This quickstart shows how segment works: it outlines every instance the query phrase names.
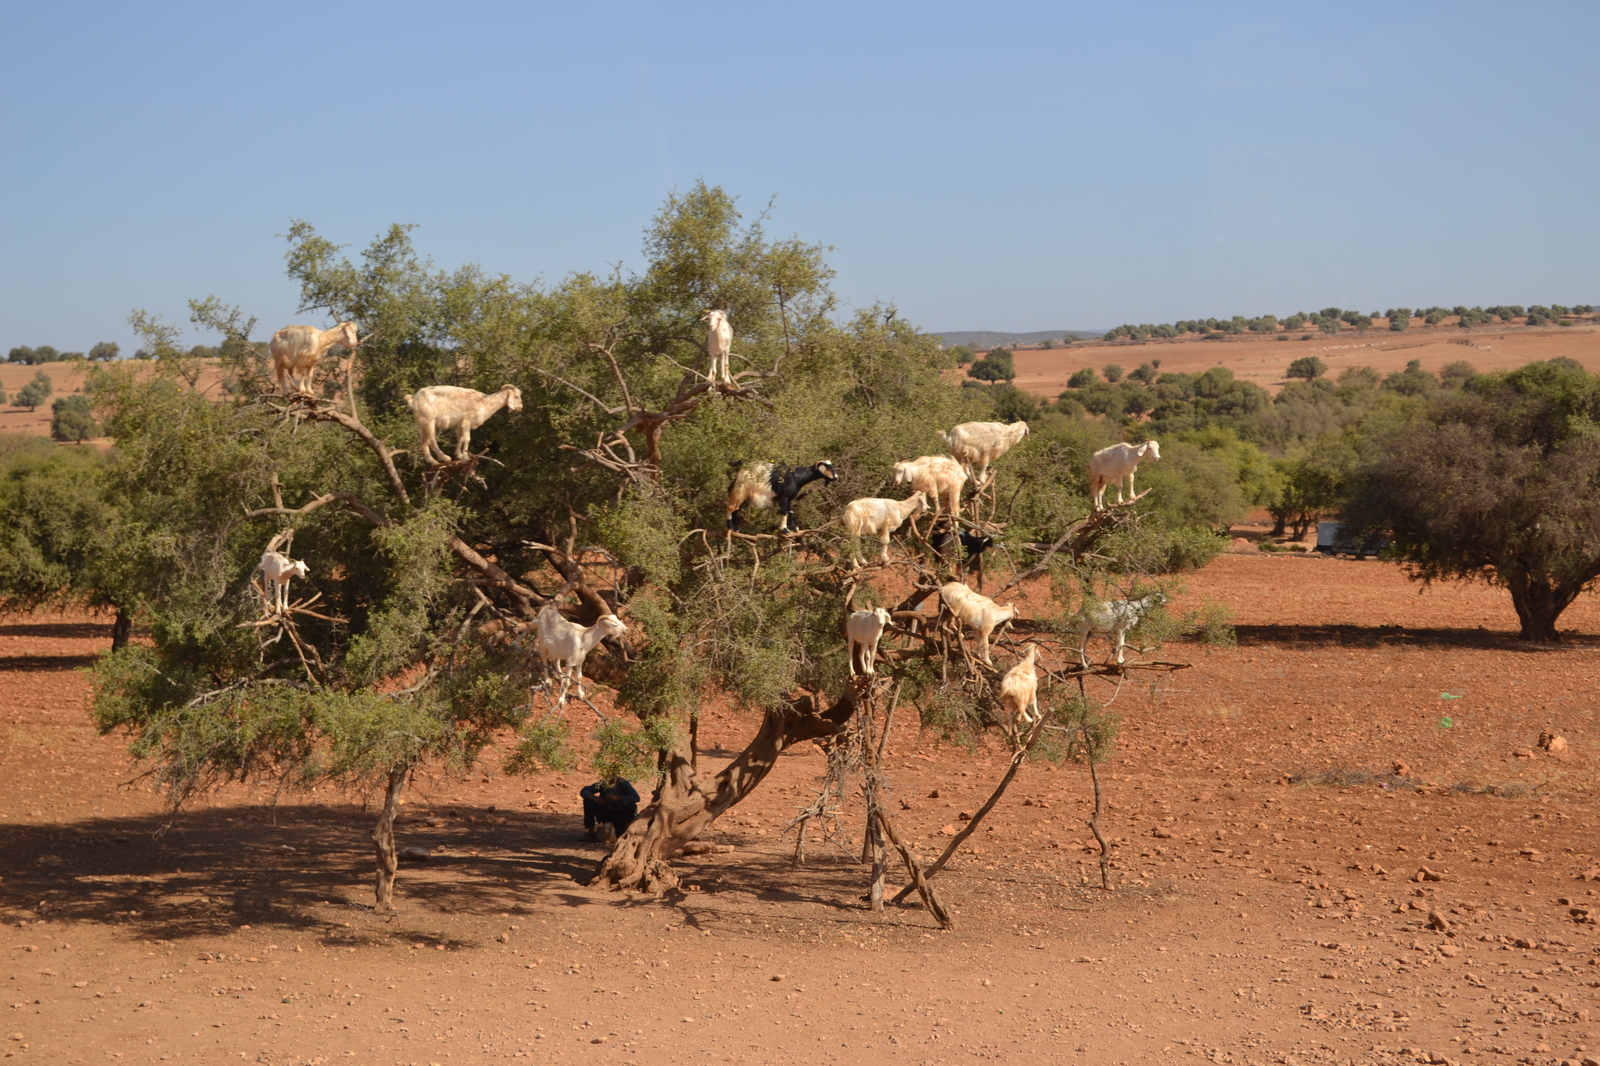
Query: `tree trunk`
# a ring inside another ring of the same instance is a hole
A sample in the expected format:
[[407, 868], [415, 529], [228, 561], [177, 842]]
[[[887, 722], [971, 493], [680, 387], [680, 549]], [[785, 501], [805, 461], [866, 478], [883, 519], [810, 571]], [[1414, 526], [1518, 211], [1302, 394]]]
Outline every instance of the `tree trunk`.
[[128, 645], [131, 637], [132, 619], [131, 613], [125, 608], [118, 606], [113, 626], [111, 651], [115, 652], [124, 648]]
[[409, 761], [391, 769], [387, 781], [384, 805], [374, 833], [377, 860], [376, 909], [380, 912], [393, 912], [393, 886], [398, 864], [398, 856], [394, 839], [394, 824], [399, 811], [402, 793], [409, 778], [412, 767]]
[[1547, 583], [1523, 573], [1513, 572], [1508, 575], [1507, 583], [1521, 626], [1519, 638], [1528, 641], [1555, 643], [1561, 640], [1555, 624], [1562, 613], [1573, 601], [1581, 590], [1582, 584], [1569, 584], [1552, 587]]
[[676, 748], [666, 753], [664, 775], [656, 802], [639, 816], [600, 866], [596, 881], [615, 889], [637, 889], [657, 894], [678, 887], [679, 879], [667, 862], [668, 857], [709, 828], [716, 818], [751, 793], [772, 769], [779, 754], [793, 744], [839, 733], [857, 710], [854, 695], [847, 691], [829, 710], [819, 712], [809, 695], [767, 711], [760, 730], [743, 752], [708, 783], [702, 784], [691, 756]]

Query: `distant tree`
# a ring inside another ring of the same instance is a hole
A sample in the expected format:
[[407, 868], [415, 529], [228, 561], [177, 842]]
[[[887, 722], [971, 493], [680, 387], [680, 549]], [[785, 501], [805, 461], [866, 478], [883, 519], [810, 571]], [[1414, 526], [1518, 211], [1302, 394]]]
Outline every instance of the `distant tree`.
[[31, 383], [39, 386], [44, 397], [50, 396], [53, 391], [53, 383], [51, 378], [41, 370], [37, 371]]
[[1389, 321], [1389, 329], [1396, 332], [1403, 331], [1410, 327], [1411, 308], [1392, 308], [1385, 312], [1384, 317]]
[[53, 346], [47, 345], [41, 345], [35, 351], [35, 357], [34, 362], [41, 363], [59, 361], [60, 357], [60, 353]]
[[1041, 399], [1032, 394], [1002, 381], [983, 389], [993, 406], [993, 420], [1009, 423], [1016, 421], [1027, 421], [1038, 417]]
[[1452, 361], [1440, 369], [1439, 376], [1442, 385], [1449, 388], [1460, 388], [1478, 374], [1473, 365], [1466, 361]]
[[1440, 324], [1449, 313], [1446, 309], [1439, 307], [1433, 307], [1428, 309], [1424, 317], [1425, 324], [1429, 326], [1435, 326]]
[[35, 349], [28, 346], [17, 346], [10, 350], [8, 356], [8, 362], [20, 364], [33, 364], [42, 360], [37, 359]]
[[1336, 334], [1342, 329], [1342, 323], [1338, 317], [1333, 316], [1319, 315], [1316, 320], [1320, 330], [1325, 334]]
[[1142, 364], [1129, 374], [1130, 378], [1146, 385], [1153, 384], [1157, 377], [1157, 362], [1147, 362]]
[[1314, 380], [1326, 374], [1328, 369], [1327, 364], [1317, 356], [1306, 356], [1294, 360], [1287, 369], [1286, 375], [1291, 378], [1297, 378], [1309, 381]]
[[1276, 333], [1279, 324], [1277, 318], [1272, 315], [1265, 315], [1248, 321], [1248, 328], [1251, 332], [1262, 333]]
[[1362, 535], [1385, 535], [1414, 580], [1476, 579], [1510, 590], [1523, 640], [1551, 642], [1561, 639], [1555, 625], [1565, 608], [1600, 575], [1600, 439], [1588, 429], [1600, 420], [1600, 380], [1581, 369], [1537, 362], [1506, 373], [1481, 376], [1459, 393], [1445, 393], [1404, 423], [1374, 439], [1343, 516]]
[[134, 351], [132, 358], [136, 360], [147, 360], [152, 358], [152, 353], [144, 347], [140, 347]]
[[1347, 367], [1338, 377], [1337, 384], [1342, 389], [1360, 390], [1365, 389], [1375, 389], [1381, 384], [1382, 378], [1377, 370], [1368, 366]]
[[58, 360], [66, 362], [83, 362], [86, 358], [85, 353], [78, 351], [67, 351], [59, 353]]
[[1405, 396], [1420, 396], [1429, 394], [1436, 390], [1438, 383], [1434, 377], [1422, 368], [1420, 360], [1413, 359], [1408, 362], [1404, 370], [1390, 374], [1383, 381], [1383, 389]]
[[52, 405], [51, 434], [57, 440], [82, 442], [99, 434], [100, 428], [93, 416], [92, 408], [88, 397], [81, 393], [55, 399]]
[[1285, 330], [1291, 332], [1303, 329], [1307, 320], [1307, 316], [1303, 313], [1298, 312], [1289, 316], [1283, 320], [1283, 325]]
[[977, 380], [1010, 382], [1015, 376], [1013, 357], [1011, 352], [1001, 347], [990, 350], [984, 357], [974, 362], [968, 369], [968, 375]]
[[1344, 313], [1343, 309], [1336, 307], [1323, 308], [1318, 315], [1323, 318], [1328, 318], [1339, 319]]
[[23, 386], [17, 393], [15, 399], [15, 405], [25, 407], [32, 411], [45, 401], [48, 396], [47, 390], [36, 381]]
[[103, 341], [97, 343], [89, 350], [88, 357], [90, 361], [108, 362], [116, 359], [120, 352], [120, 347], [116, 342]]
[[4, 389], [0, 387], [0, 405], [4, 405], [7, 401], [7, 395]]
[[1118, 364], [1107, 364], [1101, 369], [1107, 382], [1115, 384], [1121, 381], [1124, 375], [1124, 370], [1122, 366]]
[[1068, 388], [1079, 389], [1094, 385], [1099, 379], [1097, 372], [1091, 367], [1084, 367], [1074, 372], [1069, 379]]
[[1042, 341], [1042, 347], [1047, 350], [1054, 349], [1056, 342], [1052, 339], [1047, 338]]

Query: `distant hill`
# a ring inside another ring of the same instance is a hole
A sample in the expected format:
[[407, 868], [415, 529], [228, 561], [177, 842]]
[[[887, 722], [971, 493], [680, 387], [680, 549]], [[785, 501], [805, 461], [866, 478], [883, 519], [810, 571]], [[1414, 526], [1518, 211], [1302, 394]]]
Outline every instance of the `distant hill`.
[[1041, 343], [1045, 340], [1059, 340], [1068, 336], [1078, 339], [1094, 338], [1103, 335], [1104, 330], [1071, 330], [1061, 329], [1019, 333], [995, 331], [959, 331], [936, 333], [943, 340], [946, 347], [962, 345], [975, 349], [986, 349], [999, 346]]

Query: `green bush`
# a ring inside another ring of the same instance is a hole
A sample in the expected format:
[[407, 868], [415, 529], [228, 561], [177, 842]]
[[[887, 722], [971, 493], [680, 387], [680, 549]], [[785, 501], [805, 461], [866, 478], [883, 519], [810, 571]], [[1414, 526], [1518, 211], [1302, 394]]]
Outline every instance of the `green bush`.
[[82, 442], [99, 434], [100, 428], [93, 416], [92, 407], [87, 396], [80, 393], [56, 399], [52, 405], [51, 435], [57, 440]]

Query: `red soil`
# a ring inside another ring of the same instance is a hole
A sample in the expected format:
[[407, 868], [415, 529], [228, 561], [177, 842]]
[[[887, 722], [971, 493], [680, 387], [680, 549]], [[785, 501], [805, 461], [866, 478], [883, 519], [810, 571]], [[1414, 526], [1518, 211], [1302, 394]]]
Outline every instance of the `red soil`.
[[[1476, 586], [1418, 590], [1387, 564], [1252, 553], [1225, 556], [1192, 578], [1183, 602], [1222, 601], [1233, 610], [1240, 644], [1222, 651], [1175, 644], [1162, 654], [1195, 663], [1159, 687], [1126, 686], [1119, 746], [1108, 765], [1106, 830], [1116, 839], [1115, 891], [1095, 890], [1084, 772], [1029, 764], [975, 841], [937, 880], [959, 924], [943, 934], [919, 907], [867, 912], [858, 836], [796, 868], [782, 830], [824, 771], [816, 748], [791, 751], [763, 788], [720, 821], [713, 836], [736, 850], [681, 862], [690, 891], [663, 901], [583, 888], [601, 852], [578, 839], [577, 774], [508, 779], [488, 768], [466, 781], [423, 780], [409, 799], [401, 844], [434, 848], [434, 859], [402, 871], [398, 918], [371, 913], [371, 812], [328, 792], [282, 798], [234, 787], [175, 817], [134, 776], [118, 742], [88, 728], [86, 662], [110, 641], [107, 624], [45, 615], [0, 625], [0, 955], [5, 958], [0, 1055], [25, 1061], [473, 1063], [504, 1059], [538, 1062], [1161, 1062], [1193, 1055], [1218, 1063], [1558, 1062], [1600, 1050], [1600, 936], [1573, 911], [1600, 912], [1597, 860], [1596, 717], [1588, 691], [1600, 664], [1600, 607], [1585, 597], [1564, 618], [1577, 633], [1560, 649], [1519, 645], [1505, 595]], [[1005, 759], [938, 746], [901, 715], [888, 763], [900, 825], [924, 855], [991, 790]], [[717, 713], [701, 731], [713, 767], [752, 735], [750, 715]], [[1547, 728], [1569, 743], [1559, 756], [1535, 747]], [[1320, 773], [1332, 784], [1285, 783]], [[844, 820], [859, 835], [858, 806]]]

